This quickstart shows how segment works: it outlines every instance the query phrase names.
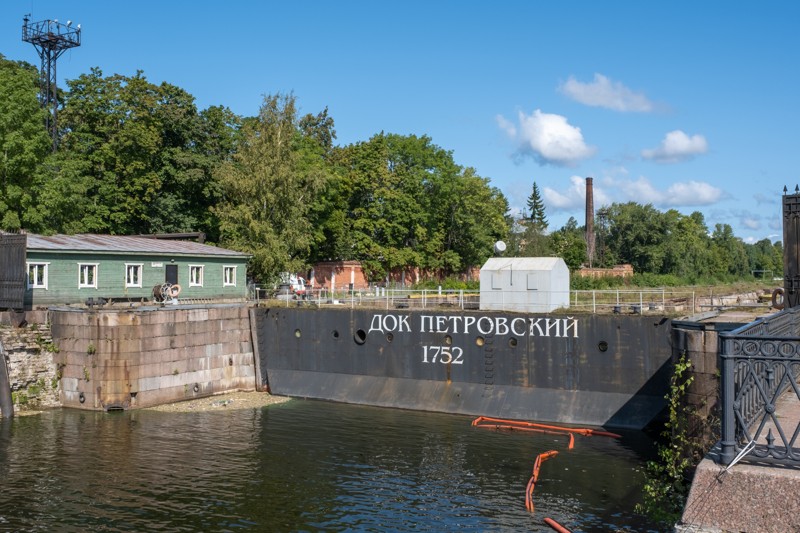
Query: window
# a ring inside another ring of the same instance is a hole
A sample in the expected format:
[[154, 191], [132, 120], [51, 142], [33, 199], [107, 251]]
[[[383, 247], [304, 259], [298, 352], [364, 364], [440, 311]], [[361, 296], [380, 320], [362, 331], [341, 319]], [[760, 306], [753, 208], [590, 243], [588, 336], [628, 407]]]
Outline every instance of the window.
[[79, 288], [97, 288], [97, 278], [98, 264], [79, 264], [79, 278], [78, 282]]
[[126, 264], [125, 267], [126, 272], [125, 285], [127, 287], [142, 287], [142, 274], [143, 264]]
[[39, 288], [48, 289], [48, 267], [49, 263], [28, 263], [28, 288]]
[[190, 275], [190, 286], [203, 286], [203, 273], [204, 267], [201, 265], [189, 265]]
[[236, 286], [236, 266], [223, 266], [223, 286]]

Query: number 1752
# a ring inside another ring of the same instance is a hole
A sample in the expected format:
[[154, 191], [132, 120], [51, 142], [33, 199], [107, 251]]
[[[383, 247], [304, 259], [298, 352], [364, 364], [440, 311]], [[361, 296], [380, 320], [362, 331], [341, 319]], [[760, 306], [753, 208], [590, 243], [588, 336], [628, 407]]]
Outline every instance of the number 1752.
[[443, 346], [423, 346], [423, 363], [461, 364], [463, 364], [463, 349], [459, 347]]

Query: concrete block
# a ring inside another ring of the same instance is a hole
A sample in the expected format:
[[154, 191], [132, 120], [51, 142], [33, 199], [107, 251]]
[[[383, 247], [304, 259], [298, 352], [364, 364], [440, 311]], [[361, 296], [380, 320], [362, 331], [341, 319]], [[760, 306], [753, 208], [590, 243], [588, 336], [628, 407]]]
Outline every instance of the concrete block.
[[209, 317], [209, 309], [189, 309], [187, 319], [190, 322], [207, 321]]
[[708, 458], [703, 460], [697, 468], [681, 523], [695, 527], [694, 531], [727, 531], [772, 532], [800, 531], [800, 499], [796, 496], [800, 490], [800, 471], [751, 465], [740, 463], [724, 474], [720, 474], [720, 467]]
[[150, 391], [154, 390], [159, 389], [161, 385], [161, 381], [160, 376], [153, 376], [155, 377], [141, 378], [138, 381], [138, 390], [141, 392], [146, 391]]
[[141, 340], [141, 346], [144, 351], [161, 351], [169, 349], [175, 347], [171, 345], [171, 338], [167, 337], [157, 336], [146, 338]]
[[77, 391], [78, 387], [78, 379], [74, 377], [70, 377], [62, 376], [60, 382], [60, 386], [61, 390], [65, 392], [69, 391], [70, 392]]

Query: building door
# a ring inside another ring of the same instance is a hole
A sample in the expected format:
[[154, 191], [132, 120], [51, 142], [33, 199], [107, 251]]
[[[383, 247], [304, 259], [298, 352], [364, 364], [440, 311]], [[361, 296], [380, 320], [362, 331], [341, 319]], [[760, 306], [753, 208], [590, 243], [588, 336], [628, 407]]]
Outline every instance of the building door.
[[165, 278], [165, 282], [173, 285], [178, 284], [178, 265], [168, 264], [166, 267]]
[[26, 284], [26, 252], [27, 234], [10, 234], [0, 232], [0, 309], [23, 309]]

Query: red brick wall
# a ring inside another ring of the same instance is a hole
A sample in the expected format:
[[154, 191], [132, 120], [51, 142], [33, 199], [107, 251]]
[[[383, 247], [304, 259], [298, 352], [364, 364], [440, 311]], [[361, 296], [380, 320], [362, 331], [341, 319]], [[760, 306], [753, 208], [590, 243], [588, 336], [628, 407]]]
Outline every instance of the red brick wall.
[[314, 289], [323, 288], [331, 288], [332, 275], [335, 274], [335, 288], [337, 291], [342, 290], [347, 290], [352, 281], [355, 290], [360, 290], [369, 288], [369, 284], [359, 261], [336, 261], [334, 262], [322, 262], [314, 265], [313, 272], [313, 279], [309, 278], [309, 284], [313, 284]]
[[623, 264], [621, 265], [616, 265], [612, 268], [582, 268], [577, 271], [577, 275], [581, 277], [599, 278], [602, 277], [619, 277], [624, 278], [633, 276], [634, 273], [632, 265], [628, 264]]

